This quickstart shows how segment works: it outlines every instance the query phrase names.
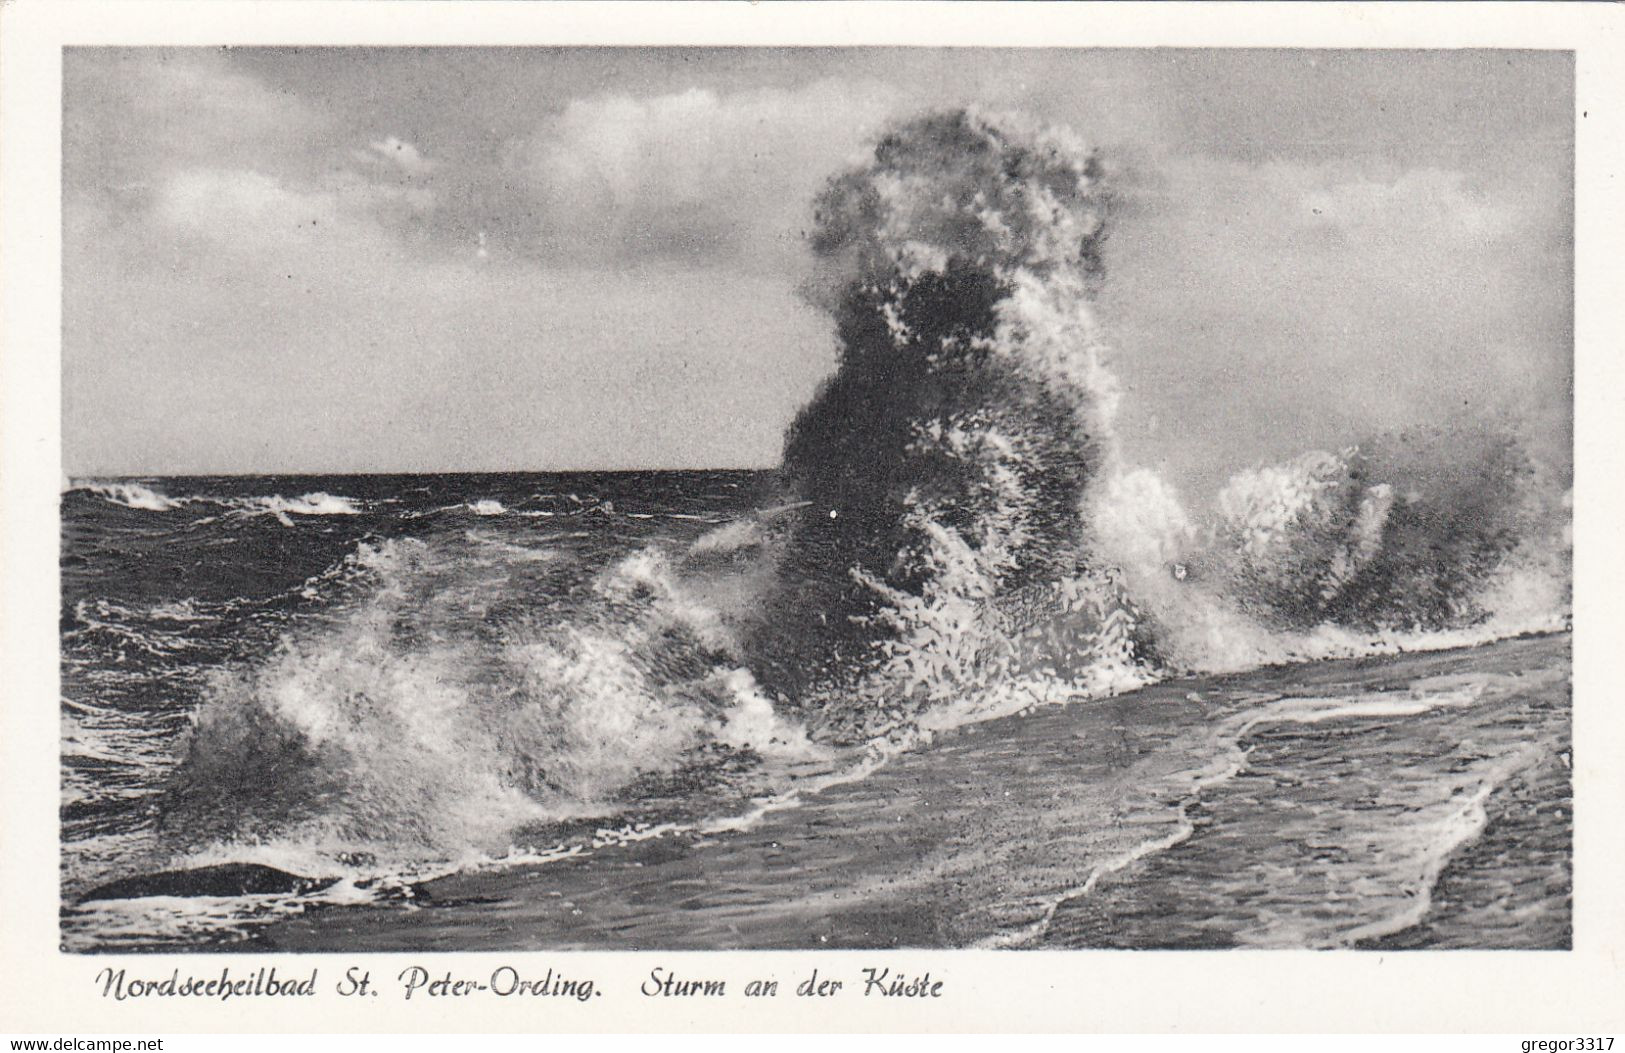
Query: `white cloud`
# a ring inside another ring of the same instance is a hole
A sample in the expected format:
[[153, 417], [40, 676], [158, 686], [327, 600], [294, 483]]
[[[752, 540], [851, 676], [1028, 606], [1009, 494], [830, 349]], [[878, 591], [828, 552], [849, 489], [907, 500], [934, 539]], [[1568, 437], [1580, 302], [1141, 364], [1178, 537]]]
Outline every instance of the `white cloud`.
[[[1159, 56], [865, 51], [846, 58], [780, 55], [770, 74], [739, 73], [726, 58], [620, 56], [558, 66], [511, 57], [516, 72], [453, 95], [420, 90], [441, 66], [406, 63], [390, 49], [278, 60], [206, 50], [68, 50], [65, 62], [65, 392], [105, 375], [98, 399], [79, 398], [79, 426], [114, 450], [158, 451], [146, 464], [188, 464], [186, 448], [236, 450], [217, 463], [251, 467], [284, 442], [290, 467], [387, 460], [429, 432], [417, 425], [453, 385], [487, 383], [454, 405], [471, 420], [483, 397], [509, 430], [468, 427], [468, 450], [414, 450], [424, 464], [542, 460], [589, 432], [609, 450], [617, 427], [567, 417], [599, 391], [624, 392], [646, 362], [664, 369], [636, 409], [650, 433], [627, 457], [656, 459], [716, 434], [720, 420], [758, 429], [739, 447], [772, 452], [778, 423], [760, 410], [762, 384], [784, 385], [776, 406], [792, 407], [814, 384], [824, 359], [786, 370], [786, 359], [823, 352], [823, 319], [791, 315], [811, 200], [825, 179], [861, 154], [889, 116], [962, 98], [1025, 109], [1121, 147], [1106, 159], [1160, 155], [1139, 183], [1121, 183], [1104, 296], [1125, 387], [1126, 431], [1164, 422], [1142, 454], [1231, 472], [1237, 460], [1275, 459], [1349, 438], [1349, 430], [1517, 392], [1565, 412], [1569, 237], [1565, 99], [1510, 75], [1490, 95], [1403, 88], [1427, 120], [1407, 121], [1361, 102], [1387, 83], [1392, 65], [1296, 97], [1279, 77], [1239, 78]], [[316, 392], [326, 401], [287, 427], [242, 428], [245, 404], [269, 420], [283, 392]], [[101, 427], [143, 382], [155, 408], [122, 412], [150, 433]], [[304, 433], [340, 420], [348, 402], [376, 407], [317, 447]], [[846, 80], [798, 81], [798, 70], [842, 70]], [[584, 82], [619, 86], [608, 94], [571, 99]], [[464, 433], [448, 420], [431, 437], [441, 445]], [[604, 290], [633, 274], [646, 284]]]
[[435, 203], [430, 190], [377, 184], [352, 175], [339, 175], [327, 186], [301, 189], [265, 173], [242, 169], [192, 168], [170, 175], [156, 195], [152, 214], [159, 227], [179, 231], [250, 253], [282, 247], [301, 247], [317, 241], [338, 250], [364, 251], [370, 242], [389, 237], [386, 227], [429, 211]]
[[181, 167], [210, 165], [281, 171], [303, 156], [330, 127], [333, 119], [294, 95], [273, 90], [257, 80], [232, 69], [221, 52], [210, 49], [70, 49], [63, 68], [69, 118], [64, 124], [65, 169], [68, 187], [115, 186]]
[[1423, 232], [1439, 238], [1494, 238], [1514, 233], [1529, 211], [1512, 200], [1499, 199], [1472, 187], [1465, 173], [1434, 168], [1409, 169], [1392, 180], [1320, 178], [1297, 191], [1304, 208], [1299, 214], [1300, 221], [1312, 226], [1334, 226], [1353, 231], [1377, 228], [1396, 231]]
[[292, 222], [337, 224], [337, 199], [331, 194], [309, 194], [292, 191], [268, 174], [242, 169], [187, 169], [172, 176], [164, 186], [156, 202], [155, 215], [161, 222], [211, 233], [240, 232], [243, 227], [273, 227]]
[[357, 151], [358, 156], [365, 160], [376, 163], [380, 161], [395, 165], [408, 176], [425, 175], [440, 167], [439, 163], [423, 157], [416, 146], [391, 135], [384, 140], [370, 143], [367, 151]]
[[520, 151], [519, 163], [547, 214], [543, 238], [580, 251], [600, 250], [697, 256], [754, 252], [774, 244], [799, 243], [802, 217], [817, 186], [863, 146], [895, 104], [893, 91], [874, 85], [821, 81], [796, 90], [759, 90], [726, 95], [699, 88], [656, 97], [604, 96], [573, 100]]
[[1569, 306], [1564, 279], [1570, 249], [1567, 195], [1557, 172], [1519, 172], [1516, 183], [1434, 166], [1380, 168], [1276, 161], [1259, 164], [1205, 158], [1166, 159], [1152, 179], [1128, 187], [1108, 250], [1107, 306], [1119, 368], [1131, 395], [1125, 401], [1124, 432], [1147, 459], [1178, 456], [1197, 464], [1208, 456], [1188, 440], [1194, 435], [1224, 435], [1225, 443], [1212, 446], [1212, 471], [1224, 474], [1242, 449], [1248, 459], [1277, 460], [1309, 447], [1336, 445], [1367, 432], [1466, 413], [1545, 420], [1563, 412], [1569, 355]]

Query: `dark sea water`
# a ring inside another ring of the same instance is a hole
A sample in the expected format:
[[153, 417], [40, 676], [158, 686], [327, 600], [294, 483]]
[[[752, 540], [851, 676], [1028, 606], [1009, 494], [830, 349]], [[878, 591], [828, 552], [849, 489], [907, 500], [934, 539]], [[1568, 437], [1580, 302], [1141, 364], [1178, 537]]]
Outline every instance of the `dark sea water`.
[[[256, 949], [315, 950], [953, 946], [1192, 947], [1567, 947], [1571, 939], [1570, 689], [1569, 635], [1560, 632], [1464, 647], [1172, 679], [1108, 697], [1010, 713], [976, 706], [912, 735], [833, 743], [770, 694], [729, 650], [730, 629], [754, 601], [735, 541], [772, 497], [767, 478], [747, 472], [126, 479], [79, 485], [62, 496], [62, 938], [68, 950]], [[305, 891], [80, 899], [109, 882], [234, 863], [253, 863], [315, 882]]]

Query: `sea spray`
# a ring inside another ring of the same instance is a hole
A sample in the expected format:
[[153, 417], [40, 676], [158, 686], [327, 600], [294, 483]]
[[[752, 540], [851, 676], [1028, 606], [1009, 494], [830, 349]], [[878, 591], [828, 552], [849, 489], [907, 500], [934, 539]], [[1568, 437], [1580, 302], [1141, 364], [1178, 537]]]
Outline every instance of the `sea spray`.
[[654, 549], [635, 551], [594, 575], [563, 617], [543, 618], [518, 613], [491, 627], [467, 616], [478, 588], [436, 543], [399, 539], [361, 547], [343, 583], [352, 596], [308, 632], [289, 635], [267, 660], [216, 672], [194, 720], [184, 764], [165, 797], [163, 821], [173, 840], [197, 853], [223, 841], [249, 846], [269, 840], [301, 844], [336, 860], [373, 859], [382, 867], [505, 850], [517, 827], [614, 812], [624, 790], [642, 778], [676, 773], [709, 746], [770, 756], [801, 757], [815, 750], [800, 729], [781, 722], [748, 673], [729, 662], [729, 630], [716, 614], [684, 593], [672, 566]]
[[[822, 724], [885, 724], [998, 684], [1033, 662], [1010, 642], [1031, 612], [1011, 613], [1079, 571], [1086, 549], [1078, 503], [1099, 467], [1117, 391], [1105, 370], [1089, 299], [1099, 279], [1108, 200], [1096, 155], [1068, 134], [973, 109], [930, 114], [903, 124], [877, 142], [871, 161], [833, 178], [818, 200], [811, 246], [821, 266], [808, 296], [834, 316], [840, 347], [839, 367], [792, 423], [785, 442], [782, 475], [787, 490], [807, 504], [796, 512], [779, 548], [782, 575], [750, 644], [751, 665]], [[1067, 656], [1044, 655], [1039, 663], [1065, 664]]]
[[[502, 858], [518, 827], [611, 814], [670, 785], [692, 790], [715, 756], [767, 762], [829, 756], [818, 743], [861, 743], [866, 764], [944, 729], [1040, 703], [1101, 698], [1178, 670], [1239, 670], [1267, 663], [1477, 641], [1552, 623], [1567, 604], [1566, 509], [1551, 481], [1491, 428], [1375, 439], [1240, 472], [1211, 508], [1191, 508], [1154, 472], [1127, 463], [1112, 430], [1119, 394], [1090, 301], [1100, 283], [1108, 197], [1098, 158], [1068, 134], [973, 109], [917, 117], [882, 137], [869, 161], [833, 178], [817, 202], [809, 299], [830, 312], [840, 347], [838, 366], [788, 428], [772, 508], [718, 523], [685, 543], [642, 544], [589, 568], [568, 555], [592, 530], [557, 534], [552, 549], [497, 531], [527, 516], [643, 521], [650, 515], [568, 493], [469, 494], [400, 511], [401, 523], [484, 517], [460, 548], [445, 537], [374, 539], [297, 593], [323, 610], [266, 654], [214, 673], [162, 810], [166, 831], [198, 858], [233, 857], [289, 839], [330, 860], [374, 858], [382, 868], [477, 853]], [[216, 503], [243, 518], [381, 514], [387, 505], [312, 492], [297, 500], [225, 498]], [[169, 509], [182, 499], [112, 489], [108, 500]], [[790, 799], [774, 788], [756, 810]]]
[[1453, 422], [1374, 436], [1337, 452], [1313, 451], [1285, 461], [1243, 469], [1231, 477], [1210, 508], [1190, 513], [1173, 490], [1146, 469], [1117, 471], [1095, 490], [1086, 506], [1103, 555], [1120, 567], [1169, 668], [1203, 672], [1234, 671], [1272, 663], [1477, 643], [1519, 633], [1563, 628], [1569, 605], [1569, 499], [1550, 470], [1531, 459], [1511, 427], [1477, 422]]
[[1188, 510], [1161, 478], [1127, 461], [1112, 429], [1119, 391], [1089, 302], [1105, 275], [1102, 256], [1109, 199], [1098, 157], [1067, 133], [971, 108], [916, 117], [881, 137], [870, 160], [833, 178], [817, 201], [810, 245], [820, 265], [808, 297], [832, 315], [840, 347], [838, 367], [789, 428], [781, 473], [786, 493], [804, 503], [769, 539], [780, 573], [747, 640], [747, 660], [768, 686], [822, 734], [860, 739], [881, 729], [948, 722], [1004, 707], [989, 698], [1056, 699], [1095, 696], [1177, 670], [1236, 670], [1267, 663], [1463, 641], [1562, 624], [1567, 575], [1552, 479], [1527, 454], [1513, 423], [1465, 420], [1370, 436], [1347, 448], [1239, 471], [1210, 509]]
[[1220, 514], [1214, 554], [1215, 571], [1226, 576], [1231, 592], [1259, 619], [1287, 628], [1304, 629], [1324, 622], [1362, 628], [1437, 630], [1476, 624], [1489, 616], [1479, 597], [1488, 579], [1535, 529], [1536, 467], [1513, 435], [1489, 425], [1458, 424], [1379, 435], [1337, 454], [1314, 453], [1287, 465], [1238, 474], [1220, 496]]
[[86, 490], [113, 504], [144, 511], [165, 512], [200, 504], [219, 507], [236, 516], [270, 515], [291, 526], [290, 516], [358, 515], [363, 511], [352, 498], [320, 492], [307, 493], [293, 499], [278, 495], [243, 497], [223, 497], [200, 495], [170, 496], [142, 482], [126, 480], [88, 481], [63, 491], [69, 493], [76, 489]]
[[168, 511], [181, 506], [185, 501], [178, 501], [147, 486], [132, 482], [92, 482], [85, 484], [85, 488], [113, 503], [134, 509], [149, 511]]

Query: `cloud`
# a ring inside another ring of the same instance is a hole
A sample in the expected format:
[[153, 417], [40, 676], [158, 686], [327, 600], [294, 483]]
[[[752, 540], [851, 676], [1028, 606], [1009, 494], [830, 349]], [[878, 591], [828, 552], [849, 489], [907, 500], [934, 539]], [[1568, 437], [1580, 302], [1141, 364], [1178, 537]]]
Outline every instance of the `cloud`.
[[1216, 214], [1222, 209], [1238, 217], [1274, 217], [1264, 232], [1289, 233], [1300, 228], [1422, 227], [1440, 235], [1505, 236], [1531, 224], [1551, 225], [1565, 223], [1566, 201], [1560, 172], [1518, 171], [1516, 183], [1507, 179], [1496, 181], [1464, 170], [1434, 166], [1375, 165], [1354, 167], [1345, 164], [1274, 160], [1252, 163], [1199, 154], [1166, 154], [1143, 162], [1126, 174], [1121, 196], [1132, 211], [1148, 214], [1194, 211]]
[[335, 231], [369, 232], [431, 255], [498, 261], [520, 259], [594, 267], [685, 261], [699, 266], [799, 268], [804, 262], [802, 239], [811, 201], [824, 179], [864, 148], [872, 130], [899, 104], [896, 90], [869, 82], [818, 81], [793, 87], [730, 91], [698, 88], [652, 95], [617, 93], [569, 99], [522, 137], [476, 145], [465, 142], [449, 156], [437, 156], [431, 145], [324, 112], [286, 89], [275, 89], [238, 70], [222, 52], [188, 50], [143, 57], [120, 51], [84, 52], [69, 63], [75, 115], [66, 186], [80, 216], [127, 224], [152, 218], [166, 230], [206, 236], [206, 223], [219, 223], [214, 240], [246, 247], [254, 238], [330, 242]]
[[1409, 230], [1421, 228], [1468, 237], [1493, 237], [1506, 230], [1518, 216], [1508, 202], [1497, 202], [1484, 194], [1470, 191], [1465, 173], [1426, 168], [1406, 171], [1391, 182], [1368, 179], [1343, 180], [1321, 179], [1297, 192], [1307, 214], [1299, 211], [1298, 220], [1311, 226], [1336, 227], [1352, 231], [1374, 227]]
[[425, 189], [377, 184], [348, 173], [338, 173], [324, 186], [299, 189], [274, 176], [243, 169], [194, 168], [177, 172], [166, 181], [154, 202], [153, 217], [161, 225], [252, 250], [317, 237], [373, 238], [383, 234], [387, 222], [429, 211], [434, 203], [432, 194]]
[[384, 140], [370, 143], [366, 151], [357, 151], [356, 156], [364, 162], [373, 163], [383, 162], [394, 165], [407, 176], [420, 176], [429, 174], [440, 167], [439, 163], [423, 157], [416, 146], [391, 135]]
[[[1331, 447], [1373, 430], [1466, 415], [1511, 416], [1539, 423], [1550, 456], [1562, 463], [1571, 362], [1567, 270], [1572, 246], [1568, 194], [1557, 172], [1523, 171], [1513, 181], [1429, 165], [1409, 168], [1173, 157], [1125, 185], [1107, 259], [1106, 306], [1116, 358], [1128, 387], [1123, 430], [1147, 460], [1183, 456], [1193, 467], [1185, 483], [1204, 486], [1223, 473], [1223, 461], [1280, 459], [1304, 448]], [[1222, 445], [1202, 441], [1222, 434]]]
[[820, 81], [795, 90], [759, 90], [725, 94], [699, 88], [658, 96], [607, 95], [573, 100], [515, 151], [514, 162], [543, 211], [538, 236], [545, 249], [574, 255], [639, 257], [736, 258], [776, 250], [798, 253], [809, 202], [822, 180], [863, 147], [874, 127], [891, 111], [895, 93], [873, 85]]
[[[171, 451], [146, 464], [187, 463], [183, 448], [230, 449], [239, 468], [265, 460], [256, 448], [308, 449], [299, 429], [338, 416], [347, 398], [376, 407], [330, 447], [387, 460], [418, 436], [406, 391], [430, 406], [469, 369], [493, 378], [485, 397], [523, 421], [488, 446], [500, 453], [534, 428], [537, 457], [575, 432], [547, 422], [596, 390], [621, 392], [652, 359], [666, 370], [644, 404], [651, 456], [737, 417], [753, 456], [773, 449], [773, 423], [741, 376], [797, 378], [773, 405], [790, 407], [813, 390], [825, 352], [818, 322], [788, 315], [810, 259], [801, 235], [823, 181], [861, 156], [879, 124], [929, 105], [972, 99], [1054, 120], [1103, 145], [1115, 193], [1102, 308], [1125, 388], [1123, 430], [1144, 457], [1227, 474], [1241, 461], [1282, 459], [1380, 424], [1513, 396], [1547, 405], [1555, 437], [1566, 435], [1572, 146], [1567, 58], [1518, 59], [1497, 55], [1309, 54], [975, 49], [564, 52], [363, 50], [67, 49], [64, 72], [65, 397], [108, 448]], [[299, 423], [276, 424], [277, 392], [325, 393]], [[733, 397], [695, 424], [671, 423], [672, 405], [696, 406], [713, 390]], [[138, 381], [167, 396], [162, 410], [115, 409]], [[171, 437], [182, 395], [215, 410]], [[579, 383], [565, 391], [555, 368], [579, 353]], [[431, 385], [422, 360], [433, 351], [447, 362]], [[99, 402], [81, 394], [99, 376]]]
[[160, 224], [235, 241], [254, 231], [269, 236], [281, 231], [325, 224], [330, 230], [338, 226], [340, 214], [337, 197], [330, 193], [301, 193], [285, 187], [277, 178], [257, 171], [238, 169], [188, 169], [169, 177], [155, 200], [154, 217]]
[[212, 49], [70, 49], [64, 63], [65, 116], [64, 125], [65, 170], [69, 190], [91, 190], [147, 180], [177, 168], [225, 164], [262, 171], [288, 172], [303, 165], [314, 148], [332, 134], [334, 118], [295, 95], [270, 89], [258, 80], [233, 69], [225, 53]]
[[65, 65], [64, 181], [65, 225], [70, 266], [94, 253], [110, 254], [135, 267], [157, 258], [191, 272], [209, 265], [202, 253], [217, 254], [216, 266], [239, 269], [261, 255], [264, 267], [286, 273], [290, 264], [281, 257], [306, 252], [358, 261], [427, 245], [437, 200], [431, 176], [441, 166], [397, 136], [369, 139], [328, 111], [287, 90], [274, 88], [236, 67], [228, 53], [217, 49], [70, 49]]
[[[791, 285], [773, 276], [656, 265], [635, 276], [585, 266], [537, 238], [529, 216], [570, 219], [542, 207], [527, 169], [499, 151], [451, 150], [388, 133], [382, 121], [329, 121], [203, 56], [182, 55], [183, 72], [119, 80], [117, 56], [80, 68], [80, 151], [70, 156], [65, 220], [64, 433], [70, 463], [100, 471], [368, 468], [767, 463], [775, 454], [784, 422], [826, 367], [822, 325], [796, 302]], [[721, 158], [722, 179], [711, 188], [697, 182], [685, 216], [717, 215], [748, 180]], [[634, 217], [668, 206], [681, 184], [650, 179], [620, 203]], [[675, 147], [634, 135], [632, 156], [658, 166]], [[127, 95], [151, 80], [170, 96], [159, 113]], [[223, 75], [224, 97], [211, 100], [207, 85]], [[526, 250], [515, 259], [514, 233], [528, 230]], [[172, 113], [183, 113], [194, 134], [182, 134]], [[778, 205], [759, 184], [751, 200]], [[479, 231], [493, 231], [483, 260]], [[615, 246], [584, 262], [615, 258]], [[93, 73], [99, 95], [86, 101]]]

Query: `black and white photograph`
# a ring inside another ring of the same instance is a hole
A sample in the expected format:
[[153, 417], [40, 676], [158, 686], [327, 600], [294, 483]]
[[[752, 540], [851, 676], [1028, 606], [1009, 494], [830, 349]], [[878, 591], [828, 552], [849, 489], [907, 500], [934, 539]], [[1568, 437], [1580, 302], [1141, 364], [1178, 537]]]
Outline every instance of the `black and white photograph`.
[[1570, 591], [1573, 341], [1573, 58], [1562, 51], [245, 47], [69, 49], [63, 58], [62, 943], [69, 951], [949, 948], [1565, 948], [1572, 942]]
[[1499, 1053], [1609, 1053], [1621, 976], [1625, 719], [1616, 704], [1624, 369], [1620, 321], [1620, 48], [1610, 5], [898, 3], [8, 3], [0, 20], [0, 1003], [0, 1032], [164, 1044], [171, 1035], [394, 1034], [575, 1032], [1500, 1033]]

